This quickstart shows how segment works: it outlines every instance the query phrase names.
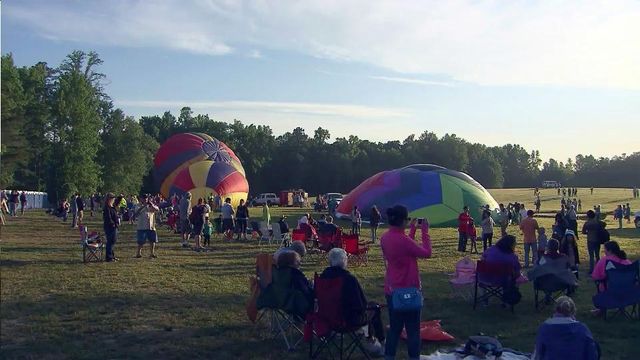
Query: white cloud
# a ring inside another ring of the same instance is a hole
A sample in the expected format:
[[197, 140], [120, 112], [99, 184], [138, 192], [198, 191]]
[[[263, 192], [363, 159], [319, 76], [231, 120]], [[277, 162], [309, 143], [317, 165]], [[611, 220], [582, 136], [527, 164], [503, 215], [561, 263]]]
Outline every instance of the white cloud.
[[369, 76], [369, 78], [379, 80], [404, 83], [421, 85], [430, 86], [437, 86], [454, 87], [455, 85], [450, 82], [438, 81], [426, 80], [411, 78], [399, 77], [377, 76]]
[[264, 57], [263, 56], [262, 53], [258, 50], [253, 49], [255, 50], [250, 51], [248, 55], [248, 57], [256, 59], [260, 59]]
[[3, 6], [4, 15], [35, 28], [43, 36], [56, 39], [126, 46], [151, 46], [211, 55], [224, 55], [241, 48], [293, 51], [322, 58], [366, 63], [401, 73], [444, 75], [454, 80], [489, 85], [552, 85], [586, 87], [640, 89], [640, 3], [633, 0], [615, 0], [582, 2], [570, 0], [546, 1], [483, 1], [461, 0], [435, 1], [356, 0], [350, 1], [327, 0], [313, 1], [217, 1], [213, 0], [185, 1], [113, 1], [104, 2], [12, 2]]
[[309, 103], [287, 102], [253, 101], [173, 101], [151, 100], [115, 100], [116, 105], [126, 107], [150, 108], [155, 109], [179, 109], [185, 106], [191, 107], [195, 111], [207, 112], [210, 111], [247, 111], [264, 113], [298, 114], [331, 117], [364, 118], [368, 119], [383, 118], [401, 118], [410, 116], [411, 112], [401, 109], [344, 104]]

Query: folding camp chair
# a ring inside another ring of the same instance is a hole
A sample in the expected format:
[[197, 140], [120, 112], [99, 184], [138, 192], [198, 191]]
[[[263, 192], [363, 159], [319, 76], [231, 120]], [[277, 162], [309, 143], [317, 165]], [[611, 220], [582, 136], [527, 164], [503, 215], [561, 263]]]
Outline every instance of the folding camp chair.
[[368, 261], [368, 246], [361, 246], [359, 243], [359, 239], [357, 234], [347, 235], [343, 234], [341, 238], [343, 248], [346, 252], [350, 260], [352, 260], [357, 265], [367, 265]]
[[83, 251], [83, 263], [94, 262], [99, 262], [103, 260], [103, 255], [104, 243], [102, 239], [101, 235], [96, 232], [89, 233], [87, 227], [83, 225], [79, 225], [81, 240], [81, 244]]
[[449, 281], [453, 295], [461, 298], [467, 302], [469, 302], [473, 299], [474, 293], [474, 289], [476, 268], [476, 264], [469, 257], [465, 257], [456, 263], [456, 268], [455, 272]]
[[273, 240], [277, 242], [280, 247], [287, 246], [289, 246], [291, 241], [291, 235], [288, 233], [282, 233], [279, 224], [275, 224], [273, 225], [272, 226], [272, 236]]
[[[564, 282], [555, 275], [549, 274], [537, 278], [533, 281], [535, 310], [539, 310], [540, 306], [548, 303], [552, 303], [559, 297], [565, 293], [569, 293], [571, 289], [571, 285], [569, 285]], [[540, 295], [540, 291], [545, 295], [541, 300]]]
[[[477, 263], [475, 280], [473, 308], [475, 310], [479, 301], [488, 303], [489, 299], [493, 297], [497, 297], [502, 301], [506, 287], [515, 286], [515, 282], [512, 265], [497, 263], [489, 263], [480, 259]], [[511, 312], [514, 313], [514, 306], [510, 305]], [[478, 289], [483, 290], [483, 294], [479, 294]]]
[[[362, 341], [364, 337], [364, 333], [358, 332], [364, 324], [357, 326], [347, 326], [344, 316], [344, 310], [342, 307], [342, 278], [321, 279], [316, 272], [314, 279], [314, 290], [316, 298], [316, 310], [308, 317], [307, 326], [311, 328], [315, 337], [320, 342], [314, 351], [313, 336], [308, 336], [310, 358], [315, 359], [324, 352], [328, 353], [330, 358], [349, 359], [357, 349], [364, 355], [366, 359], [370, 359], [369, 355], [362, 345]], [[307, 333], [311, 332], [307, 328]]]
[[261, 317], [268, 316], [271, 331], [274, 338], [281, 337], [284, 341], [288, 351], [293, 351], [303, 339], [303, 332], [302, 328], [303, 322], [301, 315], [294, 314], [289, 310], [297, 305], [292, 303], [296, 300], [295, 292], [291, 287], [291, 268], [280, 268], [272, 267], [272, 281], [266, 288], [262, 290], [257, 300], [257, 309], [263, 311]]
[[[607, 261], [605, 268], [606, 276], [606, 280], [596, 283], [599, 291], [593, 298], [593, 303], [595, 307], [602, 310], [606, 321], [608, 309], [617, 309], [613, 316], [620, 315], [633, 320], [634, 316], [640, 318], [639, 308], [640, 304], [640, 262], [637, 260], [629, 265], [624, 265], [611, 261]], [[600, 291], [600, 284], [604, 285], [604, 290]]]

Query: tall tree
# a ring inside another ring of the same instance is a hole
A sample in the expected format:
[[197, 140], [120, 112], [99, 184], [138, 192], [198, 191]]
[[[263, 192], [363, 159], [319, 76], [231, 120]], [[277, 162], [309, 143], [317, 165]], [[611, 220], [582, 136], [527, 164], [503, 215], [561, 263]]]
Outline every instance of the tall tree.
[[101, 137], [103, 145], [98, 157], [99, 163], [103, 166], [105, 175], [102, 187], [103, 191], [112, 191], [127, 194], [138, 194], [142, 186], [144, 176], [152, 169], [153, 157], [158, 147], [158, 143], [143, 131], [142, 126], [131, 117], [126, 117], [121, 109], [114, 109], [105, 121]]
[[25, 101], [23, 88], [18, 69], [14, 65], [13, 59], [11, 53], [1, 57], [1, 97], [2, 101], [1, 112], [1, 141], [0, 154], [1, 158], [0, 175], [0, 189], [14, 185], [14, 177], [15, 171], [26, 164], [28, 158], [25, 148], [25, 141], [23, 133], [24, 119], [24, 111]]
[[102, 128], [101, 107], [104, 98], [101, 81], [105, 76], [95, 70], [102, 62], [94, 51], [87, 54], [81, 51], [73, 51], [62, 63], [57, 71], [52, 109], [53, 125], [51, 131], [52, 147], [51, 176], [48, 183], [49, 193], [55, 200], [61, 196], [68, 196], [71, 192], [78, 191], [85, 194], [95, 191], [101, 184], [102, 167], [96, 160], [97, 154], [101, 145], [100, 138], [100, 132]]

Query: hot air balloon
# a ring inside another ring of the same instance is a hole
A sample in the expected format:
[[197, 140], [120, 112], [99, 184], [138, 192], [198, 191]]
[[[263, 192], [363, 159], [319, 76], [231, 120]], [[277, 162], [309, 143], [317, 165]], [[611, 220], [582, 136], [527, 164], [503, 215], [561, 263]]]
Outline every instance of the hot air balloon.
[[198, 133], [180, 133], [172, 136], [163, 143], [156, 153], [154, 160], [154, 177], [160, 189], [160, 193], [167, 197], [169, 196], [169, 191], [178, 173], [190, 165], [203, 160], [226, 163], [231, 165], [238, 172], [244, 177], [245, 172], [238, 157], [235, 154], [226, 144], [206, 134]]
[[338, 217], [349, 217], [353, 207], [357, 205], [364, 219], [368, 219], [371, 208], [375, 204], [380, 210], [385, 220], [386, 216], [385, 209], [399, 204], [407, 207], [412, 218], [427, 218], [432, 226], [444, 227], [457, 225], [457, 218], [465, 205], [469, 207], [472, 216], [478, 221], [481, 217], [481, 207], [489, 206], [490, 211], [495, 212], [498, 204], [485, 188], [467, 174], [435, 165], [417, 164], [402, 168], [378, 173], [367, 179], [349, 193], [341, 202], [336, 211]]
[[176, 175], [172, 184], [169, 190], [170, 195], [176, 194], [180, 196], [187, 192], [192, 193], [192, 199], [196, 199], [201, 198], [206, 199], [211, 195], [220, 195], [223, 200], [228, 197], [232, 199], [232, 203], [235, 207], [241, 199], [247, 200], [249, 186], [244, 174], [237, 170], [231, 163], [223, 162], [216, 162], [208, 160], [193, 163], [179, 171]]

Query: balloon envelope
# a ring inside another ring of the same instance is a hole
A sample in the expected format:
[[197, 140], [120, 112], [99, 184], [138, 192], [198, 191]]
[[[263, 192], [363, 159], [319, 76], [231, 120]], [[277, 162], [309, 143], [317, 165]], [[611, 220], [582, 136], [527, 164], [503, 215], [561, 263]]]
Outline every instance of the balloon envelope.
[[206, 134], [198, 133], [180, 133], [172, 136], [164, 142], [156, 152], [154, 160], [154, 178], [157, 184], [160, 188], [160, 192], [165, 196], [169, 196], [170, 187], [171, 187], [177, 174], [185, 168], [199, 161], [206, 160], [231, 164], [236, 170], [244, 176], [245, 172], [238, 157], [235, 154], [226, 144]]
[[338, 217], [349, 217], [354, 205], [358, 207], [364, 219], [368, 219], [373, 205], [377, 206], [382, 215], [386, 220], [386, 209], [395, 205], [403, 205], [407, 207], [411, 218], [427, 218], [431, 225], [440, 227], [457, 226], [457, 218], [465, 205], [469, 207], [472, 216], [479, 222], [481, 215], [481, 207], [488, 205], [492, 213], [499, 205], [485, 188], [467, 174], [434, 165], [422, 164], [417, 164], [402, 168], [378, 173], [364, 181], [347, 195], [341, 202], [336, 211]]
[[248, 195], [249, 187], [246, 178], [233, 166], [229, 163], [205, 160], [194, 163], [183, 169], [175, 176], [174, 181], [169, 191], [169, 195], [176, 194], [180, 196], [187, 192], [192, 193], [192, 201], [196, 201], [200, 198], [206, 199], [212, 195], [220, 195], [223, 200], [227, 197], [231, 198], [234, 206], [242, 199], [246, 200]]

